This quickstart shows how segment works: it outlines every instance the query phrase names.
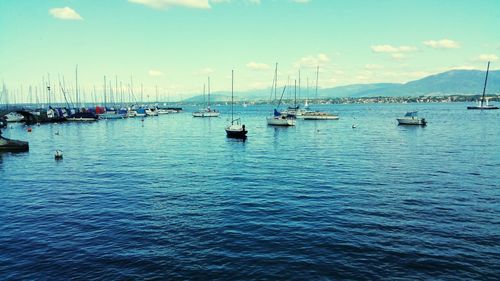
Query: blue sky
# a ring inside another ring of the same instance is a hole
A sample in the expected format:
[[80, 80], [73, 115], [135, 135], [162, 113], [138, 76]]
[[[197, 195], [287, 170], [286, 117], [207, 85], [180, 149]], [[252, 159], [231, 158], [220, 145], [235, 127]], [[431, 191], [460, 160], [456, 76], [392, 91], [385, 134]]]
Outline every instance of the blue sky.
[[388, 82], [404, 82], [456, 68], [471, 69], [485, 69], [486, 61], [491, 60], [493, 69], [499, 69], [500, 43], [500, 0], [356, 0], [346, 1], [324, 0], [51, 0], [1, 0], [0, 5], [0, 76], [12, 93], [21, 96], [21, 85], [25, 97], [28, 85], [41, 87], [42, 79], [50, 75], [53, 83], [64, 76], [67, 85], [74, 83], [75, 65], [79, 66], [79, 82], [84, 92], [90, 92], [94, 84], [101, 92], [104, 75], [128, 85], [132, 75], [136, 94], [142, 83], [146, 92], [152, 95], [157, 84], [160, 90], [160, 96], [168, 95], [173, 99], [199, 94], [208, 76], [212, 77], [212, 91], [230, 91], [230, 70], [235, 69], [235, 89], [239, 91], [271, 87], [275, 62], [279, 64], [279, 85], [297, 78], [300, 68], [302, 85], [306, 85], [306, 79], [314, 80], [316, 65], [320, 66], [320, 87], [330, 87], [357, 83]]

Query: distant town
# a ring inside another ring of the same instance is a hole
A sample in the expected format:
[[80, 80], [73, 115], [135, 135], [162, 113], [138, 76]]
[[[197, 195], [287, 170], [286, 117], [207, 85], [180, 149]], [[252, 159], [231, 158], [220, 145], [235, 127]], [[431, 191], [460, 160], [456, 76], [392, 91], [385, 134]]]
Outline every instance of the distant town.
[[[439, 103], [462, 102], [475, 102], [481, 100], [481, 95], [449, 95], [447, 96], [431, 96], [405, 97], [401, 96], [395, 97], [345, 97], [330, 98], [308, 99], [308, 103], [315, 104], [359, 104], [382, 103]], [[262, 104], [269, 104], [269, 101], [261, 100], [259, 101], [240, 101], [234, 103], [255, 105]], [[491, 95], [486, 99], [491, 102], [500, 101], [500, 95]], [[284, 99], [282, 103], [285, 104], [294, 104], [294, 99]], [[199, 103], [191, 103], [195, 105]], [[299, 103], [303, 103], [303, 101]]]
[[[451, 95], [447, 96], [429, 96], [407, 97], [400, 96], [396, 97], [346, 97], [328, 98], [308, 99], [308, 104], [359, 104], [382, 103], [439, 103], [462, 102], [476, 102], [481, 99], [481, 95]], [[175, 102], [167, 102], [163, 101], [153, 102], [148, 102], [136, 102], [139, 104], [175, 105], [180, 106], [184, 105], [193, 106], [203, 105], [202, 102], [185, 101]], [[36, 104], [1, 104], [0, 109], [5, 110], [11, 108], [19, 109], [24, 108], [36, 108], [44, 105]], [[235, 101], [235, 104], [244, 105], [257, 105], [270, 104], [270, 100], [241, 100], [239, 101]], [[486, 99], [490, 102], [500, 101], [500, 95], [489, 95]], [[230, 103], [230, 100], [226, 101], [221, 101], [219, 100], [214, 102], [214, 105], [222, 105]], [[282, 104], [294, 104], [294, 99], [283, 99]], [[301, 98], [301, 101], [297, 101], [298, 104], [303, 104], [305, 100]], [[63, 104], [57, 103], [52, 106], [66, 106]], [[89, 106], [93, 105], [93, 102], [89, 102], [84, 106]], [[115, 104], [120, 106], [120, 101]]]

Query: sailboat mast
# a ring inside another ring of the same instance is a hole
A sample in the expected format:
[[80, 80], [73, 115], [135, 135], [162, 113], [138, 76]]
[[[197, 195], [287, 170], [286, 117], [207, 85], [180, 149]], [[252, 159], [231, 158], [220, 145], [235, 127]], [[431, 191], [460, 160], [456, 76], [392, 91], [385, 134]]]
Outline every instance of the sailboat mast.
[[51, 103], [51, 96], [50, 89], [51, 91], [50, 87], [51, 83], [50, 85], [50, 73], [48, 73], [47, 89], [48, 91], [48, 102], [50, 107]]
[[307, 77], [306, 82], [306, 94], [308, 98], [309, 95], [309, 77]]
[[294, 82], [295, 80], [294, 93], [294, 106], [296, 109], [297, 105], [297, 81], [295, 78]]
[[276, 63], [275, 70], [275, 74], [274, 89], [274, 100], [276, 100], [277, 96], [277, 71], [278, 63]]
[[298, 91], [299, 101], [301, 97], [301, 72], [299, 68], [298, 79]]
[[130, 86], [129, 88], [131, 96], [134, 98], [134, 102], [136, 102], [137, 104], [135, 97], [133, 93], [133, 78], [131, 74], [130, 81]]
[[232, 86], [231, 91], [232, 95], [231, 96], [231, 124], [233, 125], [234, 120], [233, 113], [234, 96], [234, 70], [232, 70]]
[[76, 90], [75, 88], [76, 99], [77, 107], [80, 108], [79, 98], [78, 85], [78, 65], [76, 65], [75, 74], [75, 82], [76, 86], [75, 84]]
[[106, 81], [106, 76], [104, 76], [104, 83], [103, 87], [104, 95], [104, 107], [105, 107], [107, 102], [106, 93], [106, 86], [107, 88]]
[[110, 96], [109, 100], [113, 107], [115, 106], [115, 99], [113, 94], [112, 83], [110, 79], [109, 84], [109, 88], [110, 88], [109, 90]]
[[[117, 99], [118, 101], [118, 96], [119, 92], [117, 76], [115, 73], [115, 103]], [[122, 105], [122, 96], [120, 96], [120, 102]]]
[[316, 80], [316, 84], [315, 97], [317, 100], [318, 96], [318, 86], [319, 70], [319, 66], [317, 66]]
[[489, 71], [490, 61], [488, 61], [487, 69], [484, 85], [482, 97], [481, 102], [481, 107], [483, 106], [485, 99], [485, 92], [487, 84], [488, 75]]
[[208, 101], [207, 105], [208, 103], [208, 108], [210, 108], [210, 77], [208, 77]]

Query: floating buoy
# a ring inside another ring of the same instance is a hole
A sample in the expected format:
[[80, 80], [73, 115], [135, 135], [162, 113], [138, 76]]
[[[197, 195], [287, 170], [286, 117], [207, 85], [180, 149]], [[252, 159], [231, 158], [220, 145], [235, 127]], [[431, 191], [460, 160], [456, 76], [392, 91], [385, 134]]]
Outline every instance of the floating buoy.
[[27, 130], [27, 132], [32, 132], [32, 128], [30, 127], [28, 127]]
[[352, 124], [352, 127], [353, 129], [357, 127], [356, 126], [355, 124]]
[[59, 160], [63, 159], [63, 152], [60, 150], [56, 150], [55, 153], [54, 158], [55, 156], [55, 160]]
[[39, 122], [35, 125], [40, 126], [40, 123]]
[[58, 130], [55, 134], [55, 135], [59, 135], [59, 131]]
[[143, 119], [142, 117], [141, 122], [144, 122], [144, 118]]

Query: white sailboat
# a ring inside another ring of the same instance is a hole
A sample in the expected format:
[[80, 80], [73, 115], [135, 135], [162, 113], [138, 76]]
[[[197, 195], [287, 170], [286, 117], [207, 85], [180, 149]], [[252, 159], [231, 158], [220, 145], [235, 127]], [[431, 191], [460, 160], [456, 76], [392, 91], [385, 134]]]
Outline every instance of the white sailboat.
[[485, 80], [482, 97], [480, 101], [478, 101], [478, 105], [476, 106], [468, 106], [467, 109], [472, 110], [488, 110], [499, 109], [499, 107], [489, 104], [489, 100], [486, 98], [485, 97], [486, 88], [487, 84], [489, 69], [490, 63], [488, 60], [487, 70]]
[[[301, 114], [301, 118], [305, 120], [338, 120], [339, 116], [335, 114], [327, 112], [317, 111], [313, 111], [309, 110]], [[316, 96], [317, 98], [318, 88], [319, 68], [319, 66], [317, 67], [316, 78]]]
[[[195, 112], [192, 113], [193, 117], [218, 117], [220, 116], [220, 112], [217, 110], [211, 109], [210, 106], [210, 76], [208, 79], [208, 96], [207, 107], [203, 109], [201, 109]], [[204, 89], [204, 95], [205, 93], [205, 87]]]
[[245, 125], [241, 125], [240, 122], [240, 118], [236, 119], [234, 119], [234, 70], [232, 70], [232, 79], [231, 100], [231, 124], [228, 125], [225, 129], [227, 137], [232, 138], [246, 138], [247, 131]]
[[294, 94], [294, 105], [292, 106], [290, 106], [285, 110], [281, 112], [282, 114], [292, 118], [299, 118], [299, 116], [301, 116], [306, 112], [305, 110], [300, 108], [299, 104], [297, 104], [297, 82], [295, 79]]
[[[296, 122], [295, 118], [293, 118], [289, 116], [278, 111], [278, 109], [281, 103], [286, 87], [286, 85], [285, 85], [279, 101], [271, 116], [266, 117], [267, 124], [273, 126], [295, 126]], [[276, 99], [277, 79], [277, 66], [278, 64], [276, 63], [275, 71], [275, 75], [273, 80], [274, 88], [275, 99]]]

